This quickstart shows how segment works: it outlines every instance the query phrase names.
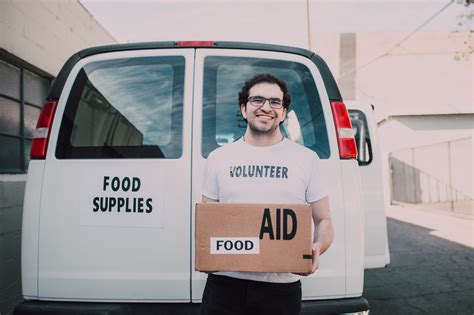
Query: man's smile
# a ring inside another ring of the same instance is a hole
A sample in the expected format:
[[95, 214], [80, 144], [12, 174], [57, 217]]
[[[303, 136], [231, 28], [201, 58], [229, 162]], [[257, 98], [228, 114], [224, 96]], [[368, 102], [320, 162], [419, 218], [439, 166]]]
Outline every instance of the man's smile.
[[275, 117], [271, 115], [265, 114], [261, 113], [263, 114], [256, 114], [256, 117], [263, 118], [267, 120], [271, 120], [275, 118]]

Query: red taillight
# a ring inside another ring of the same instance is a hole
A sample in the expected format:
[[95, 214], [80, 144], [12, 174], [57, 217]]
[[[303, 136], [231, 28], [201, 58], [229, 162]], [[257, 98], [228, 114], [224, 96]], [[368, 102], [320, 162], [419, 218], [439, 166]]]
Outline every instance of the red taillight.
[[212, 41], [180, 41], [175, 43], [175, 46], [182, 47], [194, 47], [199, 46], [197, 47], [204, 46], [202, 47], [215, 46], [216, 44], [216, 42]]
[[40, 114], [36, 128], [34, 132], [33, 137], [30, 154], [30, 159], [45, 159], [46, 155], [51, 127], [57, 105], [57, 99], [52, 101], [46, 101]]
[[331, 105], [335, 124], [336, 128], [336, 132], [338, 139], [338, 143], [340, 155], [340, 158], [345, 159], [352, 159], [357, 157], [356, 142], [355, 144], [354, 134], [348, 112], [344, 103], [337, 101], [331, 101]]

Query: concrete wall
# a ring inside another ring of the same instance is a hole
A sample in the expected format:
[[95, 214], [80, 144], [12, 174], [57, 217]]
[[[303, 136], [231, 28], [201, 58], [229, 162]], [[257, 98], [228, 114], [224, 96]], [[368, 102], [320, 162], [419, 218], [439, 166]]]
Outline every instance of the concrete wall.
[[[97, 22], [77, 0], [0, 0], [0, 48], [41, 70], [55, 77], [69, 56], [79, 50], [92, 46], [116, 43], [115, 39], [97, 23]], [[14, 305], [22, 301], [21, 288], [20, 248], [22, 208], [26, 175], [12, 175], [0, 174], [0, 315], [11, 314]]]
[[[406, 32], [357, 32], [354, 44], [348, 39], [349, 34], [333, 32], [322, 32], [314, 22], [311, 26], [311, 49], [323, 57], [328, 64], [339, 85], [343, 98], [369, 102], [376, 107], [375, 115], [377, 122], [391, 115], [437, 113], [461, 113], [472, 112], [474, 101], [474, 80], [472, 75], [474, 67], [472, 47], [474, 47], [474, 37], [470, 31], [421, 31], [413, 35], [399, 46], [395, 46], [410, 34]], [[314, 14], [313, 21], [317, 18], [316, 13], [309, 13]]]
[[115, 39], [106, 31], [97, 22], [77, 0], [39, 0], [35, 1], [25, 0], [1, 0], [0, 5], [0, 47], [54, 76], [55, 77], [66, 59], [75, 52], [81, 49], [92, 46], [115, 43]]
[[415, 34], [398, 47], [394, 48], [398, 42], [402, 41], [408, 34], [399, 32], [383, 33], [357, 33], [357, 50], [356, 99], [369, 101], [376, 106], [376, 119], [379, 120], [390, 115], [407, 114], [444, 113], [460, 113], [473, 112], [473, 75], [472, 48], [474, 44], [474, 37], [467, 30], [457, 32], [420, 32]]
[[21, 244], [21, 231], [22, 209], [26, 175], [0, 175], [2, 182], [0, 182], [0, 314], [8, 314], [14, 305], [22, 301], [21, 290], [20, 246]]
[[355, 33], [344, 33], [340, 35], [340, 52], [339, 61], [340, 65], [338, 85], [343, 98], [343, 99], [352, 100], [356, 99], [355, 84], [356, 72], [351, 71], [357, 66], [356, 63], [357, 58], [356, 56], [357, 46], [356, 48], [357, 39]]
[[[384, 181], [392, 184], [391, 177], [392, 166], [389, 165], [389, 155], [401, 162], [416, 169], [409, 170], [411, 178], [415, 171], [422, 173], [417, 182], [423, 187], [420, 191], [418, 202], [426, 203], [437, 199], [437, 181], [442, 188], [449, 184], [456, 190], [467, 196], [474, 197], [473, 183], [472, 179], [473, 169], [472, 161], [473, 157], [473, 146], [472, 141], [474, 121], [474, 114], [452, 115], [399, 116], [392, 117], [379, 124], [378, 132], [380, 140], [384, 177]], [[386, 185], [386, 201], [390, 201], [389, 185]], [[403, 187], [392, 187], [392, 197], [394, 191], [400, 192]], [[401, 181], [396, 181], [396, 185], [406, 185]], [[442, 202], [447, 198], [440, 197]]]

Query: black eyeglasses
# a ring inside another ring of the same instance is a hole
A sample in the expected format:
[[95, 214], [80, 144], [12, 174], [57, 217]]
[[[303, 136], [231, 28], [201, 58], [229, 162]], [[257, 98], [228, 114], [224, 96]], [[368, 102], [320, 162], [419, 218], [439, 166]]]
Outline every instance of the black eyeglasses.
[[249, 97], [247, 101], [252, 105], [254, 106], [258, 106], [259, 107], [264, 105], [266, 101], [268, 101], [271, 108], [275, 109], [279, 109], [282, 108], [283, 104], [282, 100], [278, 98], [267, 98], [260, 96], [251, 96], [253, 97]]

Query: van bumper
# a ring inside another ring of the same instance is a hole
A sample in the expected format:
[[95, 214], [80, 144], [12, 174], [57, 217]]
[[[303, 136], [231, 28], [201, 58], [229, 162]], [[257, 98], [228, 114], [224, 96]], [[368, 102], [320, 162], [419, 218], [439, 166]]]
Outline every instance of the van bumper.
[[336, 299], [326, 300], [319, 300], [303, 301], [302, 306], [301, 315], [326, 314], [368, 314], [369, 308], [369, 303], [365, 298], [361, 297], [355, 298]]
[[[199, 314], [200, 303], [106, 303], [76, 302], [61, 302], [39, 301], [26, 301], [17, 305], [14, 310], [13, 315], [89, 315], [130, 315], [153, 314], [173, 314], [194, 315]], [[303, 301], [301, 315], [320, 314], [335, 314], [339, 313], [350, 314], [365, 314], [369, 309], [369, 304], [364, 297], [346, 299], [324, 300]]]

